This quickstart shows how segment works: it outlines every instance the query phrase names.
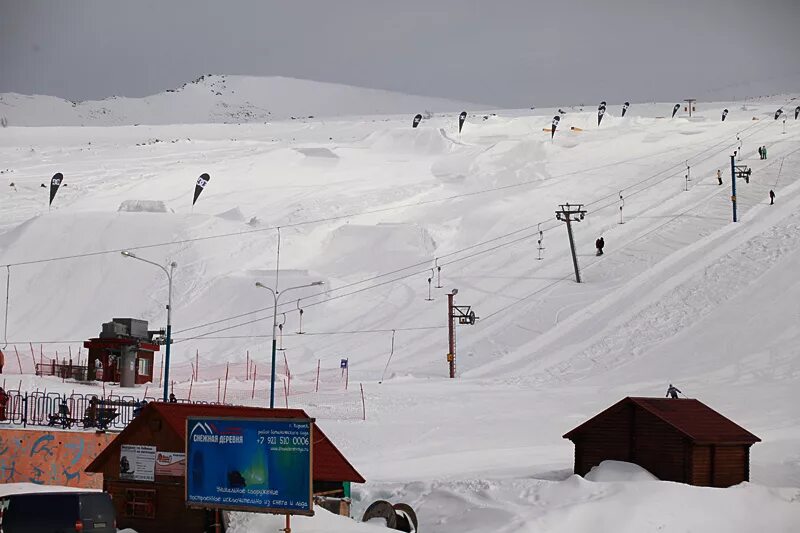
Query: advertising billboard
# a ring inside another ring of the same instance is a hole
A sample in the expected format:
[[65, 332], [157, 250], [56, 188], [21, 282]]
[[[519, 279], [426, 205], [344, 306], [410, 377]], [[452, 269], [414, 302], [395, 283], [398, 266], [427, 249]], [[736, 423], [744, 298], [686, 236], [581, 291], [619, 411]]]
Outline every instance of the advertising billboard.
[[312, 484], [312, 447], [313, 419], [258, 419], [187, 417], [186, 466], [186, 505], [208, 508], [233, 509], [267, 513], [313, 515]]

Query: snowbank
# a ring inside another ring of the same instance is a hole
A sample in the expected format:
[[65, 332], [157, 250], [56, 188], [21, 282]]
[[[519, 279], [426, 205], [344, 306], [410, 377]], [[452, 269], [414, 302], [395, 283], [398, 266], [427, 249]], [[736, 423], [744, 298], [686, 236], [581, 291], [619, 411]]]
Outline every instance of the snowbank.
[[626, 462], [607, 460], [594, 467], [586, 474], [585, 479], [596, 482], [617, 482], [640, 481], [655, 481], [659, 479], [645, 469], [635, 464]]

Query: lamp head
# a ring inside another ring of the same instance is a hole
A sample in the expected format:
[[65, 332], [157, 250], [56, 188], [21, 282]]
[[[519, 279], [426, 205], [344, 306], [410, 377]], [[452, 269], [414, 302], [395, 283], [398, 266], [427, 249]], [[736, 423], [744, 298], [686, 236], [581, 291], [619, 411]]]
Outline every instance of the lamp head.
[[324, 285], [324, 281], [315, 281], [311, 283], [310, 286], [319, 286]]
[[459, 290], [454, 288], [451, 292], [452, 295], [457, 295]]
[[260, 282], [256, 282], [255, 285], [256, 287], [263, 288], [267, 288]]
[[136, 258], [135, 254], [132, 253], [126, 250], [125, 250], [120, 253], [125, 257]]

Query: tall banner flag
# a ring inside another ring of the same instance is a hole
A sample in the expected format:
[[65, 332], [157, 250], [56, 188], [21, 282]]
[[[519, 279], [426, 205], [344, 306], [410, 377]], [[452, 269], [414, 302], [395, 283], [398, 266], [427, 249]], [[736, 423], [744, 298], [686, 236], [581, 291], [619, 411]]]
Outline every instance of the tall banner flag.
[[630, 105], [630, 102], [626, 101], [623, 105], [621, 115], [623, 117], [625, 117], [625, 115]]
[[49, 205], [52, 205], [53, 200], [63, 180], [63, 175], [59, 172], [54, 175], [51, 180], [50, 188], [49, 201]]
[[729, 112], [729, 110], [728, 109], [724, 109], [722, 113], [722, 115], [721, 120], [724, 122]]
[[778, 109], [775, 113], [774, 118], [776, 120], [783, 114], [783, 110], [782, 109]]
[[412, 125], [413, 128], [417, 128], [422, 119], [422, 115], [420, 114], [418, 114], [414, 117]]
[[459, 116], [459, 134], [461, 133], [463, 126], [467, 116], [467, 112], [466, 111], [462, 111]]
[[795, 110], [795, 120], [797, 120], [800, 115], [800, 106], [798, 106]]
[[675, 104], [672, 114], [672, 118], [674, 118], [674, 117], [679, 109], [680, 109], [681, 104]]
[[198, 179], [196, 183], [193, 200], [192, 206], [194, 206], [199, 196], [204, 189], [207, 185], [210, 180], [209, 174], [203, 173]]
[[551, 140], [553, 139], [558, 125], [560, 121], [560, 117], [561, 116], [557, 115], [553, 118], [551, 129]]
[[606, 110], [606, 103], [604, 100], [598, 107], [598, 126], [599, 126]]

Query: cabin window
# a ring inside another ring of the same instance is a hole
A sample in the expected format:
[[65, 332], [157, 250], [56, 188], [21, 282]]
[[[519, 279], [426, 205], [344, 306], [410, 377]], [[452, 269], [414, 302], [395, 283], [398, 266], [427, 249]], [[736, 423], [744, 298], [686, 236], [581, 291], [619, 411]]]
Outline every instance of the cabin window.
[[156, 491], [151, 489], [126, 489], [125, 513], [125, 517], [130, 518], [143, 518], [156, 519], [155, 511]]
[[138, 375], [147, 376], [151, 376], [151, 367], [150, 360], [142, 358], [138, 358]]

